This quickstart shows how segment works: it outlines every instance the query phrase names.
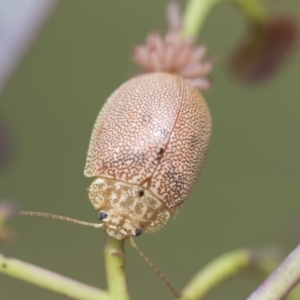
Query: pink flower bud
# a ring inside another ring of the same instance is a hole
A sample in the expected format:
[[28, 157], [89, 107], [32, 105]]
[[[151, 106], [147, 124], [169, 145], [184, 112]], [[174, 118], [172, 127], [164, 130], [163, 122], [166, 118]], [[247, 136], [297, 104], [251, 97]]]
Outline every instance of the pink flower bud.
[[169, 29], [165, 36], [164, 36], [157, 32], [151, 33], [147, 36], [145, 43], [135, 46], [133, 56], [133, 60], [146, 72], [164, 72], [178, 75], [186, 79], [191, 84], [202, 91], [211, 87], [212, 82], [208, 75], [214, 67], [214, 62], [210, 59], [204, 59], [207, 48], [203, 45], [197, 45], [194, 39], [183, 37], [182, 30], [182, 20], [179, 7], [176, 3], [171, 3], [168, 7], [167, 11], [168, 13]]

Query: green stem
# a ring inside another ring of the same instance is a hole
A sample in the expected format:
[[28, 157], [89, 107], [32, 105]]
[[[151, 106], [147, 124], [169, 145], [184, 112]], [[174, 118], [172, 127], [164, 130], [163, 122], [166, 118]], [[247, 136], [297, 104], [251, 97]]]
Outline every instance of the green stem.
[[124, 245], [124, 241], [117, 240], [111, 237], [107, 236], [106, 244], [104, 250], [104, 254], [105, 258], [108, 288], [109, 299], [114, 300], [130, 300], [127, 287], [124, 269], [125, 269], [125, 260]]
[[238, 5], [238, 6], [254, 25], [258, 25], [262, 24], [266, 20], [267, 14], [267, 13], [266, 9], [261, 0], [229, 0]]
[[37, 286], [68, 297], [72, 299], [85, 300], [108, 300], [106, 292], [96, 288], [71, 279], [55, 273], [50, 271], [22, 261], [15, 259], [11, 258], [7, 258], [0, 253], [0, 272], [7, 275], [35, 285]]
[[209, 14], [216, 4], [223, 2], [230, 2], [237, 5], [251, 22], [255, 24], [261, 24], [266, 18], [267, 13], [263, 4], [262, 0], [189, 0], [187, 3], [183, 18], [183, 31], [185, 36], [194, 38], [198, 35], [202, 28], [205, 21]]
[[189, 0], [186, 6], [185, 13], [184, 11], [183, 21], [184, 35], [187, 37], [196, 37], [201, 29], [206, 18], [213, 7], [219, 2], [223, 1], [225, 0]]
[[184, 289], [182, 292], [182, 299], [187, 300], [192, 300], [201, 299], [208, 294], [211, 290], [222, 282], [238, 273], [249, 265], [250, 256], [248, 251], [244, 250], [238, 250], [233, 252], [228, 253], [221, 256], [210, 263], [199, 272]]
[[[272, 252], [250, 250], [248, 249], [241, 249], [227, 253], [217, 258], [201, 270], [195, 276], [182, 292], [182, 296], [181, 300], [195, 300], [202, 299], [217, 286], [232, 277], [246, 271], [254, 271], [254, 273], [264, 277], [271, 273], [278, 264], [278, 260], [274, 256]], [[296, 299], [300, 299], [300, 298], [293, 298]]]

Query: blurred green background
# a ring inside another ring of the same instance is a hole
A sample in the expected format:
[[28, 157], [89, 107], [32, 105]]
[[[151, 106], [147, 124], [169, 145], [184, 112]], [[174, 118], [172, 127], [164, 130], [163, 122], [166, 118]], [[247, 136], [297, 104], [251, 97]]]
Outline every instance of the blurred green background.
[[[199, 38], [208, 45], [210, 55], [217, 56], [219, 61], [213, 73], [214, 88], [204, 94], [213, 116], [214, 129], [210, 151], [201, 177], [176, 220], [170, 221], [164, 229], [152, 235], [143, 235], [136, 240], [140, 247], [170, 280], [177, 290], [181, 289], [198, 270], [215, 257], [227, 251], [246, 246], [262, 247], [279, 244], [288, 252], [299, 241], [300, 233], [297, 223], [300, 218], [300, 158], [300, 98], [299, 86], [300, 54], [296, 52], [290, 64], [267, 82], [255, 87], [248, 87], [233, 79], [227, 69], [229, 55], [245, 31], [246, 23], [239, 11], [233, 5], [218, 5], [209, 17]], [[0, 172], [0, 197], [17, 201], [23, 210], [42, 211], [64, 215], [97, 223], [97, 213], [89, 202], [86, 190], [92, 179], [83, 178], [83, 170], [91, 131], [96, 117], [106, 98], [136, 70], [130, 58], [133, 45], [141, 42], [150, 30], [165, 30], [165, 1], [128, 1], [71, 0], [63, 2], [31, 52], [1, 101], [1, 115], [9, 126], [13, 135], [16, 151], [13, 161]], [[105, 233], [99, 230], [47, 219], [20, 217], [10, 225], [15, 228], [16, 237], [13, 243], [1, 246], [1, 253], [27, 261], [93, 285], [105, 287], [102, 251]], [[132, 299], [172, 299], [171, 294], [160, 280], [130, 246], [126, 244], [128, 282]], [[30, 299], [57, 300], [65, 298], [4, 276], [0, 274], [0, 300]], [[243, 277], [231, 281], [213, 292], [207, 299], [243, 299], [257, 286], [258, 281]], [[271, 8], [275, 11], [283, 10], [300, 16], [300, 2], [296, 0], [280, 1]]]

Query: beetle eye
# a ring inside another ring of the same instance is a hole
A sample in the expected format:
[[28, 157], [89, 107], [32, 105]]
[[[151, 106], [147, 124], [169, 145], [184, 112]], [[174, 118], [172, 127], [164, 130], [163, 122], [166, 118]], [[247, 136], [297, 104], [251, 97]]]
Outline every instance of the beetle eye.
[[138, 236], [142, 234], [142, 229], [139, 227], [138, 226], [135, 230], [135, 236]]
[[108, 215], [107, 212], [101, 211], [100, 211], [98, 215], [98, 217], [101, 221], [105, 219], [105, 217], [106, 219]]

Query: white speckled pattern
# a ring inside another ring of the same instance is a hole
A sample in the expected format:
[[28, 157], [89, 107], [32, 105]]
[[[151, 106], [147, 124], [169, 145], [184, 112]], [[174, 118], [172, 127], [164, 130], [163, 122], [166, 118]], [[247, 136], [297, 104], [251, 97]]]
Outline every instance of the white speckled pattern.
[[[84, 173], [87, 177], [97, 177], [115, 180], [117, 185], [119, 182], [128, 183], [128, 187], [142, 187], [144, 191], [148, 191], [164, 204], [172, 213], [176, 212], [187, 196], [200, 173], [207, 150], [211, 132], [211, 120], [209, 111], [204, 99], [197, 89], [180, 77], [165, 73], [150, 73], [133, 78], [126, 82], [111, 95], [97, 118], [93, 131], [89, 147], [86, 165]], [[103, 207], [105, 200], [94, 200], [105, 196], [91, 194], [94, 182], [89, 190], [90, 199], [96, 208]], [[109, 201], [116, 203], [122, 200], [112, 193]], [[102, 193], [100, 188], [97, 192]]]

